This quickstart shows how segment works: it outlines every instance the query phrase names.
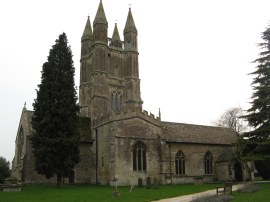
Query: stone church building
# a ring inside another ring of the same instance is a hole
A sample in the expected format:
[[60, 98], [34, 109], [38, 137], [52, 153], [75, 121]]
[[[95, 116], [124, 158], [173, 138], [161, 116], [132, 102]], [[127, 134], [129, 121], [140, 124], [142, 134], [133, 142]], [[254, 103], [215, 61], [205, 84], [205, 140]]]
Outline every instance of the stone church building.
[[[143, 102], [141, 98], [137, 41], [137, 31], [132, 14], [131, 9], [129, 9], [124, 31], [124, 41], [121, 40], [116, 23], [111, 39], [107, 36], [108, 24], [101, 0], [92, 26], [88, 17], [81, 41], [81, 58], [79, 95], [80, 115], [84, 120], [85, 127], [80, 144], [80, 151], [81, 161], [65, 180], [74, 183], [88, 183], [106, 185], [114, 185], [116, 181], [118, 185], [137, 185], [139, 177], [145, 185], [147, 177], [158, 181], [162, 184], [192, 183], [197, 178], [201, 178], [205, 182], [233, 179], [239, 174], [235, 169], [234, 163], [231, 159], [232, 153], [232, 145], [237, 141], [237, 135], [233, 130], [225, 128], [188, 124], [168, 122], [161, 120], [160, 112], [158, 117], [142, 109]], [[31, 120], [33, 112], [28, 110], [24, 106], [21, 116], [16, 139], [15, 156], [12, 163], [12, 175], [25, 183], [40, 183], [54, 181], [56, 179], [49, 179], [37, 174], [34, 168], [35, 159], [31, 151], [31, 143], [29, 139], [32, 133]]]

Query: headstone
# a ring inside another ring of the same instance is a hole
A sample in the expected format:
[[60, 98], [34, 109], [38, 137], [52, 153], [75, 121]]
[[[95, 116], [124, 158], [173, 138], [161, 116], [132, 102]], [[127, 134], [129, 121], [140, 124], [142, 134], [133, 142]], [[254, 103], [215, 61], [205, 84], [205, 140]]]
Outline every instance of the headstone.
[[118, 191], [114, 191], [112, 194], [112, 197], [117, 197], [121, 196], [121, 193], [117, 190]]
[[130, 192], [132, 192], [134, 188], [134, 185], [131, 185], [129, 193]]
[[143, 183], [142, 178], [138, 178], [138, 186], [139, 188], [143, 187]]
[[159, 183], [157, 179], [155, 177], [154, 180], [154, 188], [157, 189], [158, 189]]
[[148, 176], [146, 180], [147, 188], [148, 190], [151, 186], [151, 178], [149, 177]]
[[112, 193], [112, 197], [116, 197], [121, 196], [121, 194], [118, 189], [118, 183], [116, 178], [115, 180], [115, 191]]

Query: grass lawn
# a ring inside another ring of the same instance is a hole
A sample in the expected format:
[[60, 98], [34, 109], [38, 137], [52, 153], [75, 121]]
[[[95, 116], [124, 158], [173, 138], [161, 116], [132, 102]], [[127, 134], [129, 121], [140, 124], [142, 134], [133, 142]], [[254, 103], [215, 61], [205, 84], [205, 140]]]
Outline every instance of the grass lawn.
[[61, 188], [58, 188], [53, 185], [38, 185], [24, 186], [21, 192], [0, 192], [0, 202], [43, 202], [47, 201], [52, 202], [103, 202], [111, 201], [128, 202], [138, 202], [149, 201], [183, 195], [199, 192], [215, 188], [218, 184], [206, 184], [200, 185], [187, 184], [183, 185], [161, 185], [158, 189], [150, 188], [151, 189], [134, 187], [136, 188], [131, 192], [129, 192], [130, 187], [119, 187], [118, 189], [122, 195], [118, 197], [111, 197], [114, 190], [114, 187], [104, 186], [78, 185], [70, 186], [67, 185]]
[[260, 187], [260, 190], [254, 193], [243, 193], [233, 192], [233, 196], [234, 198], [233, 202], [269, 202], [270, 200], [270, 183], [261, 183], [257, 185]]

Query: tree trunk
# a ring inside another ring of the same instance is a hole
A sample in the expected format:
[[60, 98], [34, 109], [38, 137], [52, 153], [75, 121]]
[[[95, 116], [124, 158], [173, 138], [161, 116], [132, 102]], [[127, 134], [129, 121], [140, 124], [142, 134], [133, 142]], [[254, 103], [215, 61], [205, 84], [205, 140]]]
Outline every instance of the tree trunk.
[[251, 181], [253, 181], [251, 168], [249, 167], [247, 162], [243, 162], [246, 164], [244, 164], [247, 172], [247, 178]]
[[60, 187], [63, 185], [63, 176], [61, 174], [57, 173], [57, 186]]
[[246, 182], [247, 178], [246, 177], [246, 172], [244, 162], [241, 161], [242, 177], [243, 182]]

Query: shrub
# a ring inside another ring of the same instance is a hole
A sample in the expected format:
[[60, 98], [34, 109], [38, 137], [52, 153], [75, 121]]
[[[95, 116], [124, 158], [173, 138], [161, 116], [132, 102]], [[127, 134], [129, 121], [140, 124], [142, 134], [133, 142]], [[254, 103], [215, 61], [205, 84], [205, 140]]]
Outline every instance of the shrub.
[[219, 196], [213, 195], [208, 195], [204, 196], [198, 197], [191, 201], [194, 202], [229, 202], [233, 200], [233, 196], [229, 195], [217, 195]]
[[3, 183], [4, 183], [4, 179], [9, 176], [10, 176], [10, 172], [9, 167], [10, 164], [9, 163], [4, 157], [0, 157], [0, 184]]
[[246, 184], [243, 188], [238, 190], [239, 193], [252, 193], [256, 192], [260, 190], [259, 186], [256, 184]]

